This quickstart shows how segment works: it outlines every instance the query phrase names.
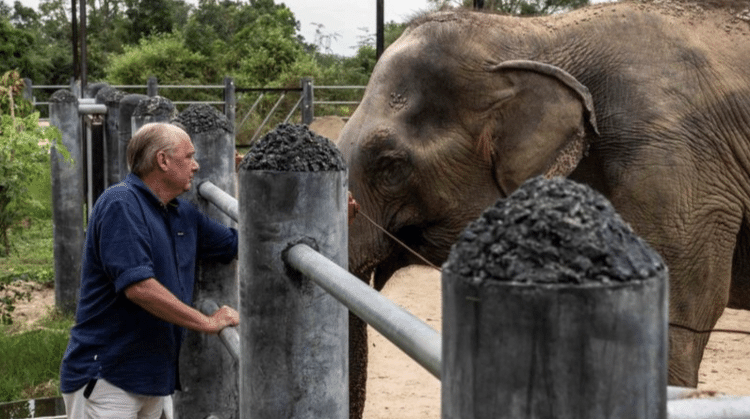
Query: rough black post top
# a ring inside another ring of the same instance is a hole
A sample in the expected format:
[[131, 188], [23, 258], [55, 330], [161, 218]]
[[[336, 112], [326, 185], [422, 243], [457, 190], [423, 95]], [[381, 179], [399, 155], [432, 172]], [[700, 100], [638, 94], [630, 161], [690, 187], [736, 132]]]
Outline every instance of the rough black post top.
[[160, 96], [153, 96], [140, 100], [134, 109], [132, 115], [136, 117], [143, 116], [166, 116], [171, 119], [172, 117], [176, 116], [176, 110], [173, 103], [170, 100]]
[[105, 82], [96, 82], [87, 84], [84, 90], [84, 97], [91, 98], [96, 98], [99, 91], [104, 88], [110, 86]]
[[577, 284], [620, 282], [649, 279], [664, 272], [666, 268], [660, 256], [632, 231], [616, 212], [607, 199], [589, 187], [563, 178], [546, 179], [538, 177], [525, 182], [517, 191], [486, 209], [481, 216], [464, 230], [453, 247], [443, 270], [478, 283], [487, 280], [507, 281], [517, 283]]
[[53, 103], [65, 103], [78, 102], [78, 97], [69, 90], [56, 90], [52, 95], [49, 101]]
[[222, 130], [228, 133], [233, 132], [233, 128], [228, 118], [214, 107], [207, 104], [192, 104], [178, 115], [175, 121], [181, 124], [189, 135], [193, 135], [218, 130]]
[[279, 124], [275, 129], [267, 134], [254, 144], [245, 156], [240, 166], [240, 170], [245, 170], [298, 172], [343, 171], [346, 167], [342, 154], [331, 141], [310, 131], [306, 125]]
[[102, 103], [110, 107], [119, 105], [120, 100], [127, 94], [115, 88], [110, 86], [105, 86], [98, 91], [96, 95], [96, 99], [97, 103]]

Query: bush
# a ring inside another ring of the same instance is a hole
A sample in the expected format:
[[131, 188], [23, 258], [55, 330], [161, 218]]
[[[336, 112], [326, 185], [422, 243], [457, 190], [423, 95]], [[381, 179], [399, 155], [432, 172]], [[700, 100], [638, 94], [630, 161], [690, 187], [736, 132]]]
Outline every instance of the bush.
[[0, 177], [0, 256], [9, 254], [10, 250], [9, 233], [11, 228], [19, 229], [22, 220], [44, 211], [42, 204], [29, 193], [29, 187], [35, 182], [42, 182], [42, 176], [49, 173], [49, 152], [54, 145], [69, 160], [69, 155], [59, 143], [60, 134], [56, 127], [43, 127], [39, 125], [37, 112], [24, 115], [25, 109], [30, 109], [30, 105], [25, 101], [20, 101], [15, 98], [23, 87], [23, 82], [16, 71], [8, 71], [0, 81], [0, 114]]

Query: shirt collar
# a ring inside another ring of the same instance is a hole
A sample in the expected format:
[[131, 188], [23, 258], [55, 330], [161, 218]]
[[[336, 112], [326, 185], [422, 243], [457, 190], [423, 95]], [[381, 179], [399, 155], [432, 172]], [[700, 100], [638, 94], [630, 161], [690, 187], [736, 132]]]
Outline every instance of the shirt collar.
[[134, 186], [135, 188], [140, 190], [154, 206], [165, 209], [171, 208], [177, 210], [179, 206], [179, 202], [176, 197], [165, 205], [162, 204], [160, 200], [153, 192], [138, 176], [133, 173], [129, 173], [126, 178], [125, 182]]

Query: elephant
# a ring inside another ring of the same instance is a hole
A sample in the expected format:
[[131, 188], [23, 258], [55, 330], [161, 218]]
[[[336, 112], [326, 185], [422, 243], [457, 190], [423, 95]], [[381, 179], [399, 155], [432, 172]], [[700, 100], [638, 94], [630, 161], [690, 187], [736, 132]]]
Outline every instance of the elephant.
[[[624, 2], [599, 4], [557, 15], [525, 18], [453, 8], [417, 17], [378, 60], [359, 105], [343, 128], [337, 143], [349, 167], [349, 188], [360, 206], [360, 214], [349, 227], [349, 270], [380, 291], [394, 271], [411, 264], [442, 264], [462, 230], [486, 208], [514, 191], [524, 181], [535, 176], [564, 176], [594, 188], [608, 198], [625, 221], [663, 257], [669, 269], [669, 384], [696, 387], [699, 366], [710, 331], [726, 307], [750, 309], [750, 34], [748, 1], [699, 2], [667, 0], [656, 2]], [[366, 336], [363, 323], [352, 316], [350, 327], [351, 417], [361, 417], [366, 366]], [[385, 230], [424, 258], [417, 257], [386, 234]]]

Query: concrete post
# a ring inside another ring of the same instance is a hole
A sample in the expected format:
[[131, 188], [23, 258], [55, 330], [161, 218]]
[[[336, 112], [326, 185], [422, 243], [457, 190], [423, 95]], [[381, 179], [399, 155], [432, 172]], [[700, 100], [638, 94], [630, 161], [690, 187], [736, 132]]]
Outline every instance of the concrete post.
[[127, 164], [127, 158], [126, 153], [127, 145], [132, 135], [132, 125], [131, 118], [134, 110], [142, 99], [148, 99], [148, 96], [140, 94], [129, 94], [122, 97], [119, 104], [118, 127], [118, 165], [119, 179], [124, 179], [129, 172]]
[[524, 184], [520, 190], [489, 208], [462, 233], [443, 268], [443, 336], [442, 419], [526, 418], [593, 419], [666, 419], [667, 357], [667, 270], [660, 257], [626, 226], [605, 199], [588, 188], [563, 179], [546, 180], [538, 178]]
[[54, 235], [55, 283], [55, 304], [58, 309], [66, 313], [74, 313], [77, 305], [77, 297], [81, 273], [81, 262], [84, 239], [84, 229], [83, 202], [84, 198], [81, 135], [81, 130], [77, 96], [68, 90], [58, 90], [50, 97], [50, 123], [59, 129], [62, 136], [61, 141], [70, 154], [73, 162], [64, 161], [60, 153], [54, 149], [51, 154], [51, 171]]
[[96, 98], [97, 103], [104, 104], [107, 108], [107, 112], [104, 123], [105, 131], [104, 156], [104, 176], [105, 188], [117, 183], [122, 179], [120, 172], [119, 141], [119, 134], [118, 129], [120, 101], [126, 94], [123, 92], [111, 87], [105, 87], [98, 91]]
[[[180, 359], [180, 371], [182, 390], [174, 394], [175, 412], [178, 418], [204, 418], [210, 415], [225, 419], [239, 418], [238, 363], [217, 337], [195, 332], [188, 331]], [[196, 185], [207, 179], [224, 191], [234, 191], [236, 187], [234, 163], [234, 137], [231, 125], [226, 117], [210, 105], [193, 105], [183, 112], [175, 119], [185, 127], [193, 142], [200, 169], [195, 175], [193, 189], [182, 196], [198, 206], [207, 216], [228, 226], [236, 228], [236, 222], [196, 193]], [[197, 266], [194, 303], [198, 308], [208, 300], [238, 308], [237, 262], [226, 264], [202, 261]]]
[[147, 95], [150, 97], [154, 97], [158, 95], [158, 85], [157, 78], [154, 76], [150, 76], [147, 81]]
[[236, 102], [235, 85], [232, 77], [224, 77], [224, 84], [225, 85], [224, 92], [224, 114], [233, 128], [235, 126], [236, 112]]
[[110, 86], [104, 82], [97, 82], [95, 83], [91, 83], [86, 85], [83, 96], [85, 98], [96, 98], [99, 91], [104, 88]]
[[[244, 418], [321, 418], [340, 419], [348, 417], [348, 311], [332, 297], [307, 278], [291, 272], [282, 260], [282, 253], [292, 245], [304, 241], [342, 267], [347, 267], [347, 179], [345, 170], [320, 172], [290, 171], [281, 167], [277, 170], [258, 169], [249, 164], [254, 157], [272, 159], [279, 156], [274, 152], [266, 150], [256, 153], [262, 138], [247, 155], [239, 169], [240, 245], [239, 253], [240, 291], [240, 333], [242, 356], [240, 362], [240, 416]], [[302, 152], [294, 155], [291, 160], [304, 162], [320, 156], [315, 153]], [[295, 146], [305, 142], [291, 138], [291, 149], [280, 148], [282, 154], [291, 155]]]
[[170, 122], [176, 115], [176, 110], [173, 103], [170, 100], [160, 96], [155, 96], [140, 100], [133, 111], [131, 121], [132, 126], [131, 130], [134, 134], [139, 128], [148, 123], [155, 122]]
[[35, 101], [33, 94], [33, 83], [31, 79], [29, 78], [23, 78], [24, 83], [24, 87], [23, 92], [22, 94], [24, 99], [30, 101], [34, 105]]
[[302, 104], [302, 124], [308, 125], [312, 123], [314, 118], [314, 101], [313, 82], [311, 78], [303, 78], [301, 83], [303, 91], [302, 93], [303, 97]]

